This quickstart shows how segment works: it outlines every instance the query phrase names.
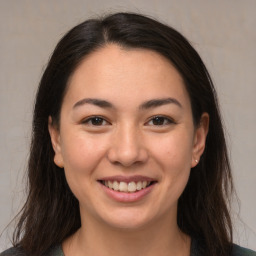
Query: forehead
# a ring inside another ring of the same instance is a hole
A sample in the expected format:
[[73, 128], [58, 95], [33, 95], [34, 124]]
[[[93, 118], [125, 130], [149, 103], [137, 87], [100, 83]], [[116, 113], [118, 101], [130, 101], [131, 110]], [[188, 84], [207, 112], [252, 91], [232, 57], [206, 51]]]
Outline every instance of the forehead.
[[142, 97], [145, 101], [151, 98], [159, 98], [169, 96], [180, 98], [184, 100], [189, 100], [183, 81], [181, 76], [168, 59], [153, 51], [144, 49], [126, 49], [114, 44], [109, 44], [88, 55], [80, 64], [75, 71], [69, 81], [66, 97], [68, 99], [78, 100], [83, 97], [94, 97], [114, 99], [118, 98], [127, 101], [132, 99], [130, 98], [141, 100]]

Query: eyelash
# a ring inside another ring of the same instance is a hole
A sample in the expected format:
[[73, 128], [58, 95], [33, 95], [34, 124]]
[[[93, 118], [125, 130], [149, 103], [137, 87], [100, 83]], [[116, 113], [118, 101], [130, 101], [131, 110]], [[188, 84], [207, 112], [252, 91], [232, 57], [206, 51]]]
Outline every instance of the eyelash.
[[82, 121], [83, 124], [88, 124], [92, 126], [103, 126], [101, 123], [100, 125], [94, 124], [92, 123], [94, 119], [95, 122], [97, 120], [95, 119], [100, 119], [100, 121], [105, 122], [109, 124], [110, 124], [106, 119], [100, 116], [94, 116], [90, 117]]
[[[174, 121], [174, 120], [168, 117], [160, 115], [157, 115], [152, 117], [144, 124], [149, 125], [150, 121], [151, 122], [157, 121], [158, 118], [158, 121], [162, 121], [164, 123], [160, 124], [154, 124], [153, 122], [152, 126], [164, 126], [176, 123]], [[88, 124], [92, 126], [103, 126], [105, 125], [101, 123], [103, 122], [107, 122], [105, 123], [110, 124], [106, 119], [100, 116], [92, 116], [82, 121], [83, 124]], [[100, 122], [100, 124], [94, 124], [92, 123], [93, 121]]]
[[153, 124], [153, 126], [164, 126], [176, 123], [174, 121], [174, 120], [168, 117], [160, 115], [156, 115], [156, 116], [151, 117], [149, 121], [146, 122], [147, 125], [150, 122], [154, 122], [154, 120], [161, 119], [161, 121], [165, 122], [162, 124]]

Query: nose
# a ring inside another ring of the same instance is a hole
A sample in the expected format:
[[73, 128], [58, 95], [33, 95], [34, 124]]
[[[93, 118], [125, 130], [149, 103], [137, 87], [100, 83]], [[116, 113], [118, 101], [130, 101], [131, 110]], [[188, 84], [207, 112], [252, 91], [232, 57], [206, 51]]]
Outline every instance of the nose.
[[148, 152], [143, 142], [142, 137], [135, 127], [134, 128], [130, 126], [126, 126], [119, 129], [113, 135], [110, 147], [108, 153], [108, 158], [111, 163], [116, 164], [123, 165], [121, 166], [127, 167], [131, 166], [135, 164], [144, 163], [148, 160]]

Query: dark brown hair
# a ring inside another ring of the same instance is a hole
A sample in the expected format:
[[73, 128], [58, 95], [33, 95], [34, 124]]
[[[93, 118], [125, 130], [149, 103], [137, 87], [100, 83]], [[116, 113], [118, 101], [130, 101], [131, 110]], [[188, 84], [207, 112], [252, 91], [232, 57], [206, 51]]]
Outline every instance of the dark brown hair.
[[207, 112], [210, 117], [209, 132], [207, 138], [205, 150], [198, 165], [192, 169], [188, 183], [178, 203], [178, 225], [183, 232], [202, 241], [204, 254], [210, 256], [225, 256], [230, 255], [230, 248], [232, 241], [232, 229], [228, 206], [228, 201], [232, 187], [232, 180], [225, 139], [215, 90], [208, 72], [199, 55], [186, 39], [174, 29], [155, 20], [141, 15], [129, 13], [118, 13], [99, 19], [87, 20], [70, 30], [57, 45], [49, 61], [40, 83], [36, 98], [33, 120], [33, 130], [30, 155], [28, 167], [28, 193], [27, 200], [22, 210], [14, 236], [14, 245], [22, 247], [28, 254], [37, 255], [42, 255], [52, 246], [61, 242], [76, 231], [81, 226], [78, 200], [74, 197], [67, 184], [63, 170], [57, 167], [53, 161], [54, 153], [48, 131], [48, 116], [52, 117], [54, 123], [58, 125], [61, 106], [66, 89], [68, 80], [76, 68], [87, 55], [109, 43], [114, 43], [124, 47], [150, 49], [167, 58], [175, 67], [182, 76], [191, 101], [193, 117], [195, 125], [199, 124], [202, 113]]

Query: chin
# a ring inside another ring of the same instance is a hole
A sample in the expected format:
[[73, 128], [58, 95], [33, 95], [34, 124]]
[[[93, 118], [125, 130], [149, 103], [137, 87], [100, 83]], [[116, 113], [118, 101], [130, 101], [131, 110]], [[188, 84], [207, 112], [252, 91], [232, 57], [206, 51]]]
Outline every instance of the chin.
[[123, 210], [114, 212], [112, 211], [110, 215], [106, 216], [106, 215], [102, 216], [102, 220], [106, 225], [115, 229], [123, 229], [132, 231], [142, 229], [147, 226], [154, 221], [154, 217], [140, 211], [138, 211], [134, 209], [130, 211], [125, 207]]

